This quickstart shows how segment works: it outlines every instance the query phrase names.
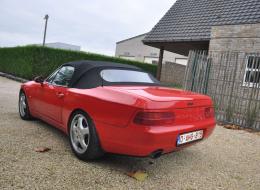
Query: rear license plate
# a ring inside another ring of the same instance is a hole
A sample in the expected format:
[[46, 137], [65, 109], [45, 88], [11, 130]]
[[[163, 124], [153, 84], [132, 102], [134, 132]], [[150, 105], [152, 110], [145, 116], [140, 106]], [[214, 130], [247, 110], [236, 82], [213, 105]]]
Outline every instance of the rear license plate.
[[177, 141], [177, 145], [180, 145], [195, 141], [199, 140], [203, 138], [203, 130], [198, 130], [200, 131], [197, 131], [186, 133], [179, 135]]

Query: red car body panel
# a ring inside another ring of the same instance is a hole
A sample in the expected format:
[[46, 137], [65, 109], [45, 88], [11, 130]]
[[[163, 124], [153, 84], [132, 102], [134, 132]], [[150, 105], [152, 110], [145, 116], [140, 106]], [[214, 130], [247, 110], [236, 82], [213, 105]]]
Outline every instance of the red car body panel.
[[[41, 119], [55, 126], [68, 134], [68, 122], [71, 115], [74, 111], [79, 109], [85, 111], [92, 119], [95, 125], [103, 150], [107, 152], [136, 156], [147, 156], [157, 150], [162, 150], [164, 154], [189, 145], [177, 147], [176, 143], [178, 135], [188, 132], [200, 130], [204, 130], [204, 139], [208, 137], [212, 132], [216, 124], [215, 117], [205, 118], [205, 108], [213, 106], [211, 99], [207, 96], [181, 90], [163, 87], [149, 86], [107, 86], [88, 89], [83, 89], [69, 88], [54, 86], [45, 82], [41, 84], [32, 81], [21, 85], [28, 99], [30, 111], [33, 116]], [[145, 126], [134, 123], [134, 118], [139, 111], [168, 112], [173, 112], [175, 116], [174, 124], [161, 126]]]

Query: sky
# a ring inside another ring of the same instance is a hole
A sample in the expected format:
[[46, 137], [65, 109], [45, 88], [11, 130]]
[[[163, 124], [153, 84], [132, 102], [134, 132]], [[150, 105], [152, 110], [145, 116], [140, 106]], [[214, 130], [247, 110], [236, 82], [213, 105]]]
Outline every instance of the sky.
[[4, 47], [42, 43], [43, 39], [44, 23], [44, 19], [45, 14], [50, 14], [47, 31], [46, 43], [55, 42], [62, 42], [81, 46], [82, 51], [93, 52], [108, 55], [115, 55], [116, 42], [130, 37], [149, 32], [170, 8], [174, 4], [175, 0], [0, 0], [0, 47]]

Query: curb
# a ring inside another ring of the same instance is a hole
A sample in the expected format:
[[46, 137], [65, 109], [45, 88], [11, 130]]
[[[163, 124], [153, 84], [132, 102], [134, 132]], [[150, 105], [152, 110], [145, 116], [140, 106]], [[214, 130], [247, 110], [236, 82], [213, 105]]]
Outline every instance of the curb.
[[17, 77], [13, 75], [1, 72], [0, 71], [0, 76], [3, 77], [13, 80], [19, 82], [23, 83], [28, 82], [28, 80], [18, 77]]

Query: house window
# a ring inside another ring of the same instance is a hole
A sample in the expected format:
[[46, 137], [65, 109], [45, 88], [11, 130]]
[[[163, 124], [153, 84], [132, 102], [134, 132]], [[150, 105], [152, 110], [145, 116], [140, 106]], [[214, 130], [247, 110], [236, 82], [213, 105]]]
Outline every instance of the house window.
[[159, 55], [156, 53], [151, 53], [149, 54], [153, 57], [157, 57]]
[[248, 56], [246, 60], [246, 67], [244, 79], [244, 86], [255, 87], [260, 87], [260, 56]]

